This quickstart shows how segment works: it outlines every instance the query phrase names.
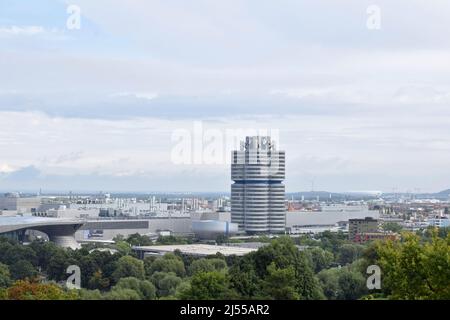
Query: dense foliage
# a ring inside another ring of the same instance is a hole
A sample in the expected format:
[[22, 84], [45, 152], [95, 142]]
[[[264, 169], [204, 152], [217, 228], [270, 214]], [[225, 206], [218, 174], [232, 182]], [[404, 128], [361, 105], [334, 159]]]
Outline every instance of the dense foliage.
[[[254, 252], [241, 257], [224, 257], [219, 254], [204, 258], [185, 256], [177, 252], [158, 257], [147, 257], [141, 260], [134, 256], [131, 246], [136, 245], [153, 245], [149, 237], [133, 235], [126, 239], [118, 237], [113, 251], [101, 249], [92, 244], [79, 250], [68, 250], [60, 248], [50, 242], [37, 241], [26, 246], [5, 238], [0, 238], [0, 299], [83, 299], [90, 300], [107, 299], [111, 300], [172, 299], [361, 299], [383, 298], [394, 299], [450, 299], [450, 236], [447, 231], [427, 230], [419, 234], [404, 233], [400, 241], [375, 242], [363, 245], [348, 242], [344, 234], [325, 232], [315, 237], [303, 236], [299, 238], [280, 237], [273, 240], [260, 238], [267, 244]], [[380, 266], [382, 273], [382, 287], [378, 290], [368, 290], [366, 268], [374, 264]], [[81, 290], [66, 290], [65, 282], [69, 276], [66, 272], [68, 265], [78, 265], [81, 271]], [[187, 243], [192, 240], [171, 237], [167, 239], [160, 238], [156, 243]]]

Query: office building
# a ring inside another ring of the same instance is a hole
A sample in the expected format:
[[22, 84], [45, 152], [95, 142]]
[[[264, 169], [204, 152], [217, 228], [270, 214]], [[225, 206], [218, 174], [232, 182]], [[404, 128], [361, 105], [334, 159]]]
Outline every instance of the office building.
[[360, 243], [364, 243], [369, 241], [390, 239], [393, 240], [399, 239], [399, 235], [395, 233], [389, 232], [381, 232], [379, 229], [379, 221], [370, 217], [366, 217], [365, 219], [349, 219], [349, 240], [355, 242]]
[[371, 233], [375, 233], [378, 232], [378, 220], [370, 217], [367, 217], [363, 219], [350, 219], [349, 222], [349, 238], [352, 242], [353, 241], [359, 236], [363, 234]]
[[246, 137], [245, 142], [241, 142], [240, 150], [232, 152], [231, 177], [234, 182], [231, 187], [231, 221], [238, 224], [240, 231], [244, 231], [251, 234], [258, 233], [281, 233], [285, 231], [285, 188], [283, 181], [285, 178], [285, 152], [276, 150], [274, 142], [267, 136], [255, 136], [251, 137]]

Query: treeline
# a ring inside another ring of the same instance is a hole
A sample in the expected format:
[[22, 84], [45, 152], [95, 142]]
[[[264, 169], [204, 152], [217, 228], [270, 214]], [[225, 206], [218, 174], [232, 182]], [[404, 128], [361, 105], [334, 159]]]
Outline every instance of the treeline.
[[[26, 246], [4, 238], [0, 239], [0, 299], [107, 299], [111, 300], [174, 299], [345, 299], [450, 299], [450, 235], [429, 231], [423, 234], [404, 234], [401, 241], [375, 242], [365, 246], [349, 243], [344, 234], [326, 232], [314, 239], [308, 237], [296, 238], [281, 237], [274, 240], [263, 239], [269, 243], [257, 251], [241, 257], [225, 257], [219, 254], [203, 258], [188, 257], [177, 252], [158, 257], [147, 257], [143, 260], [137, 259], [131, 249], [131, 245], [150, 245], [151, 241], [147, 237], [139, 235], [116, 239], [115, 253], [91, 245], [78, 250], [68, 250], [57, 247], [53, 243], [36, 241]], [[366, 283], [368, 265], [379, 265], [382, 271], [382, 285], [380, 290], [368, 290]], [[69, 265], [78, 265], [81, 270], [81, 290], [69, 290], [64, 287], [68, 275], [66, 271]], [[186, 240], [175, 238], [160, 239], [167, 244]]]

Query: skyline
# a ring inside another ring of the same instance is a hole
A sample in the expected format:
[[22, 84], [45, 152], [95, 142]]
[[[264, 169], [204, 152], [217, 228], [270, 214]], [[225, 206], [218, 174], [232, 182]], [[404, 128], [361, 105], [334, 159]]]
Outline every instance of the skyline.
[[[132, 5], [113, 1], [0, 1], [0, 190], [96, 190], [201, 192], [206, 190], [224, 192], [230, 186], [229, 165], [174, 165], [170, 158], [174, 143], [171, 138], [175, 130], [192, 130], [196, 121], [201, 121], [205, 128], [221, 130], [246, 128], [279, 130], [280, 149], [286, 151], [286, 192], [310, 190], [313, 181], [314, 189], [335, 192], [366, 190], [438, 192], [450, 188], [450, 109], [449, 44], [447, 39], [450, 23], [446, 18], [450, 3], [441, 2], [432, 7], [424, 7], [420, 1], [376, 1], [381, 10], [381, 30], [368, 30], [366, 24], [368, 7], [372, 1], [349, 1], [345, 3], [282, 1], [275, 6], [268, 1], [194, 1], [188, 5], [178, 0], [176, 6], [162, 1], [134, 1]], [[81, 29], [67, 30], [67, 7], [70, 3], [81, 7]]]

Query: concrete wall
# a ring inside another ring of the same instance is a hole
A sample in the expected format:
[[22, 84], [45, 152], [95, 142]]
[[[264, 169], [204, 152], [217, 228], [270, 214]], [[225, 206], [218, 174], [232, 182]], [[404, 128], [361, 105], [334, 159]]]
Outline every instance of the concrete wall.
[[297, 226], [316, 225], [331, 225], [335, 224], [340, 221], [347, 221], [350, 219], [363, 219], [366, 217], [371, 217], [377, 219], [379, 218], [379, 214], [378, 210], [363, 210], [359, 211], [351, 211], [343, 212], [339, 211], [313, 212], [305, 212], [301, 211], [287, 212], [286, 215], [286, 226], [291, 227], [297, 225]]
[[77, 240], [85, 240], [89, 230], [102, 230], [104, 236], [94, 238], [101, 240], [112, 240], [115, 236], [120, 235], [126, 236], [137, 233], [143, 234], [154, 233], [160, 230], [169, 230], [175, 234], [188, 234], [192, 232], [191, 220], [189, 216], [185, 218], [160, 218], [142, 219], [136, 220], [132, 219], [126, 220], [92, 220], [87, 222], [81, 229], [76, 232], [75, 236]]
[[41, 198], [37, 197], [27, 198], [5, 197], [0, 197], [0, 210], [10, 210], [14, 211], [17, 210], [18, 212], [25, 213], [30, 213], [32, 209], [37, 209], [40, 207], [41, 203]]
[[221, 212], [212, 211], [208, 212], [195, 212], [190, 215], [192, 220], [215, 220], [231, 222], [231, 212]]

